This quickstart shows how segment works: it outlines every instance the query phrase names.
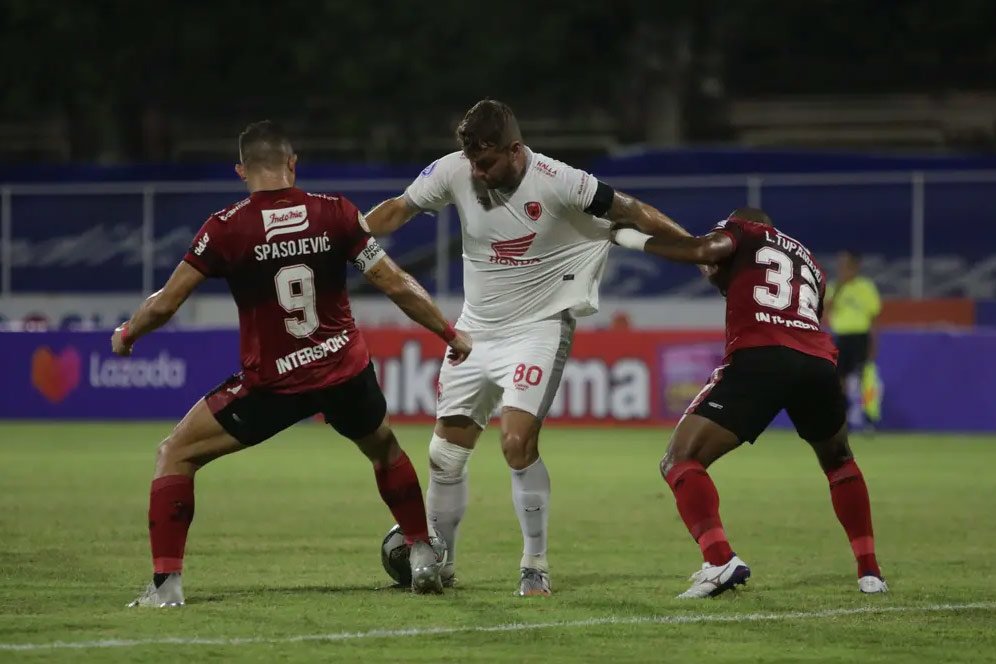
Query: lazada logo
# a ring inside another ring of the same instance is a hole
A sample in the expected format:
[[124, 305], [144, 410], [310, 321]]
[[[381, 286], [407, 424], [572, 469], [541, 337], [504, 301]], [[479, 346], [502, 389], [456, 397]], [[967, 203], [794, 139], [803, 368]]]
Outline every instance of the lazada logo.
[[[88, 367], [88, 385], [93, 388], [131, 389], [136, 388], [181, 389], [186, 384], [187, 366], [184, 359], [171, 356], [165, 349], [153, 358], [119, 357], [103, 357], [97, 352], [90, 353]], [[39, 347], [32, 355], [31, 379], [33, 387], [51, 403], [61, 403], [78, 387], [83, 376], [81, 355], [74, 347], [67, 347], [57, 354], [50, 347]]]
[[58, 355], [50, 347], [39, 347], [32, 355], [31, 376], [32, 385], [51, 403], [58, 403], [62, 401], [74, 390], [78, 387], [81, 376], [81, 358], [75, 348], [70, 347], [64, 348]]

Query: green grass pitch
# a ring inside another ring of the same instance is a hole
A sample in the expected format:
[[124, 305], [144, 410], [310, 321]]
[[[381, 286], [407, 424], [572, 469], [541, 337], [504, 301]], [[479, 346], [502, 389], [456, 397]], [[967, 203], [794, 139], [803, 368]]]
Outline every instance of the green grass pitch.
[[[742, 448], [713, 466], [726, 528], [737, 553], [751, 564], [754, 576], [746, 590], [704, 602], [674, 600], [701, 560], [656, 469], [668, 435], [658, 430], [547, 429], [540, 448], [553, 478], [550, 555], [555, 592], [553, 598], [514, 598], [521, 541], [510, 497], [510, 481], [492, 429], [471, 461], [471, 503], [462, 528], [459, 562], [460, 587], [440, 597], [417, 597], [387, 587], [378, 556], [379, 541], [393, 522], [378, 498], [369, 465], [349, 444], [321, 425], [303, 424], [254, 449], [216, 462], [198, 475], [196, 517], [188, 543], [185, 574], [186, 608], [162, 611], [124, 609], [146, 583], [150, 570], [145, 514], [155, 446], [170, 424], [1, 423], [0, 428], [0, 661], [150, 661], [171, 658], [253, 661], [649, 661], [880, 662], [996, 661], [996, 437], [882, 434], [853, 441], [856, 455], [870, 486], [880, 560], [893, 592], [885, 597], [858, 594], [850, 550], [830, 506], [826, 482], [807, 446], [788, 433], [768, 433], [754, 448]], [[425, 483], [428, 427], [397, 428]]]

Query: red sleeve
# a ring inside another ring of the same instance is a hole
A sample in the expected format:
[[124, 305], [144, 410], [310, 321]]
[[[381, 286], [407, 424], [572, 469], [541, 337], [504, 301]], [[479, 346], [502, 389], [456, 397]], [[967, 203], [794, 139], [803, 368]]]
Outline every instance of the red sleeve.
[[730, 238], [734, 245], [733, 250], [735, 252], [743, 233], [743, 229], [737, 220], [722, 220], [712, 230], [712, 232], [721, 233], [725, 234]]
[[355, 260], [360, 253], [367, 247], [372, 237], [360, 224], [362, 214], [354, 204], [345, 197], [340, 197], [339, 201], [340, 227], [343, 233], [342, 242], [349, 260]]
[[194, 238], [183, 260], [208, 277], [222, 277], [227, 273], [228, 265], [224, 249], [225, 239], [225, 224], [212, 214], [205, 222]]

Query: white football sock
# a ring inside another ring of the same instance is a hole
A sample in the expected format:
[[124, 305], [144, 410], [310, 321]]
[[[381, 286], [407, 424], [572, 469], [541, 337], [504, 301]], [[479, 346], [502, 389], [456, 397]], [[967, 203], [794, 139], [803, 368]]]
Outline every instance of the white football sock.
[[428, 522], [446, 542], [448, 555], [448, 564], [455, 562], [455, 552], [459, 525], [465, 513], [468, 502], [468, 486], [466, 465], [472, 450], [451, 443], [433, 434], [429, 449], [430, 465], [430, 478], [427, 496], [427, 510]]
[[511, 469], [513, 501], [520, 524], [524, 541], [522, 566], [538, 568], [546, 571], [548, 510], [551, 488], [549, 473], [540, 457], [534, 463], [522, 470]]

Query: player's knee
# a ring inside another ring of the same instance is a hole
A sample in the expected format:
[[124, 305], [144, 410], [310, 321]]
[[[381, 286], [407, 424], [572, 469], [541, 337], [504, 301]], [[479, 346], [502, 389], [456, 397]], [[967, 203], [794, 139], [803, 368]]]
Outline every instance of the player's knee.
[[354, 439], [354, 442], [362, 453], [376, 465], [389, 463], [400, 456], [401, 449], [392, 430], [386, 421], [372, 433], [363, 437]]
[[188, 438], [178, 434], [174, 431], [161, 442], [157, 449], [156, 462], [157, 475], [194, 472], [208, 462], [211, 458], [197, 458], [193, 442]]
[[838, 468], [847, 462], [853, 459], [853, 455], [848, 445], [839, 443], [832, 441], [820, 445], [814, 446], [821, 467], [826, 471], [832, 470]]
[[501, 434], [502, 450], [508, 465], [514, 469], [522, 469], [527, 467], [535, 461], [538, 456], [535, 441], [535, 437], [512, 431], [506, 431]]
[[445, 484], [454, 484], [463, 481], [466, 476], [466, 467], [472, 450], [452, 443], [434, 433], [429, 445], [430, 476], [435, 481]]
[[669, 450], [660, 461], [659, 468], [661, 475], [666, 479], [671, 470], [677, 462], [671, 454]]
[[661, 462], [662, 472], [667, 472], [663, 469], [667, 466], [667, 470], [679, 463], [692, 460], [696, 460], [697, 452], [699, 447], [692, 438], [685, 436], [673, 436], [669, 443], [667, 451]]
[[845, 423], [836, 434], [827, 440], [811, 443], [821, 466], [825, 471], [837, 468], [854, 458], [848, 442]]
[[172, 451], [170, 445], [171, 438], [168, 437], [161, 441], [156, 450], [156, 466], [160, 467], [168, 463]]
[[161, 471], [165, 469], [169, 469], [174, 467], [178, 464], [187, 461], [183, 452], [184, 446], [181, 439], [173, 434], [169, 434], [158, 446], [156, 456], [156, 468]]

